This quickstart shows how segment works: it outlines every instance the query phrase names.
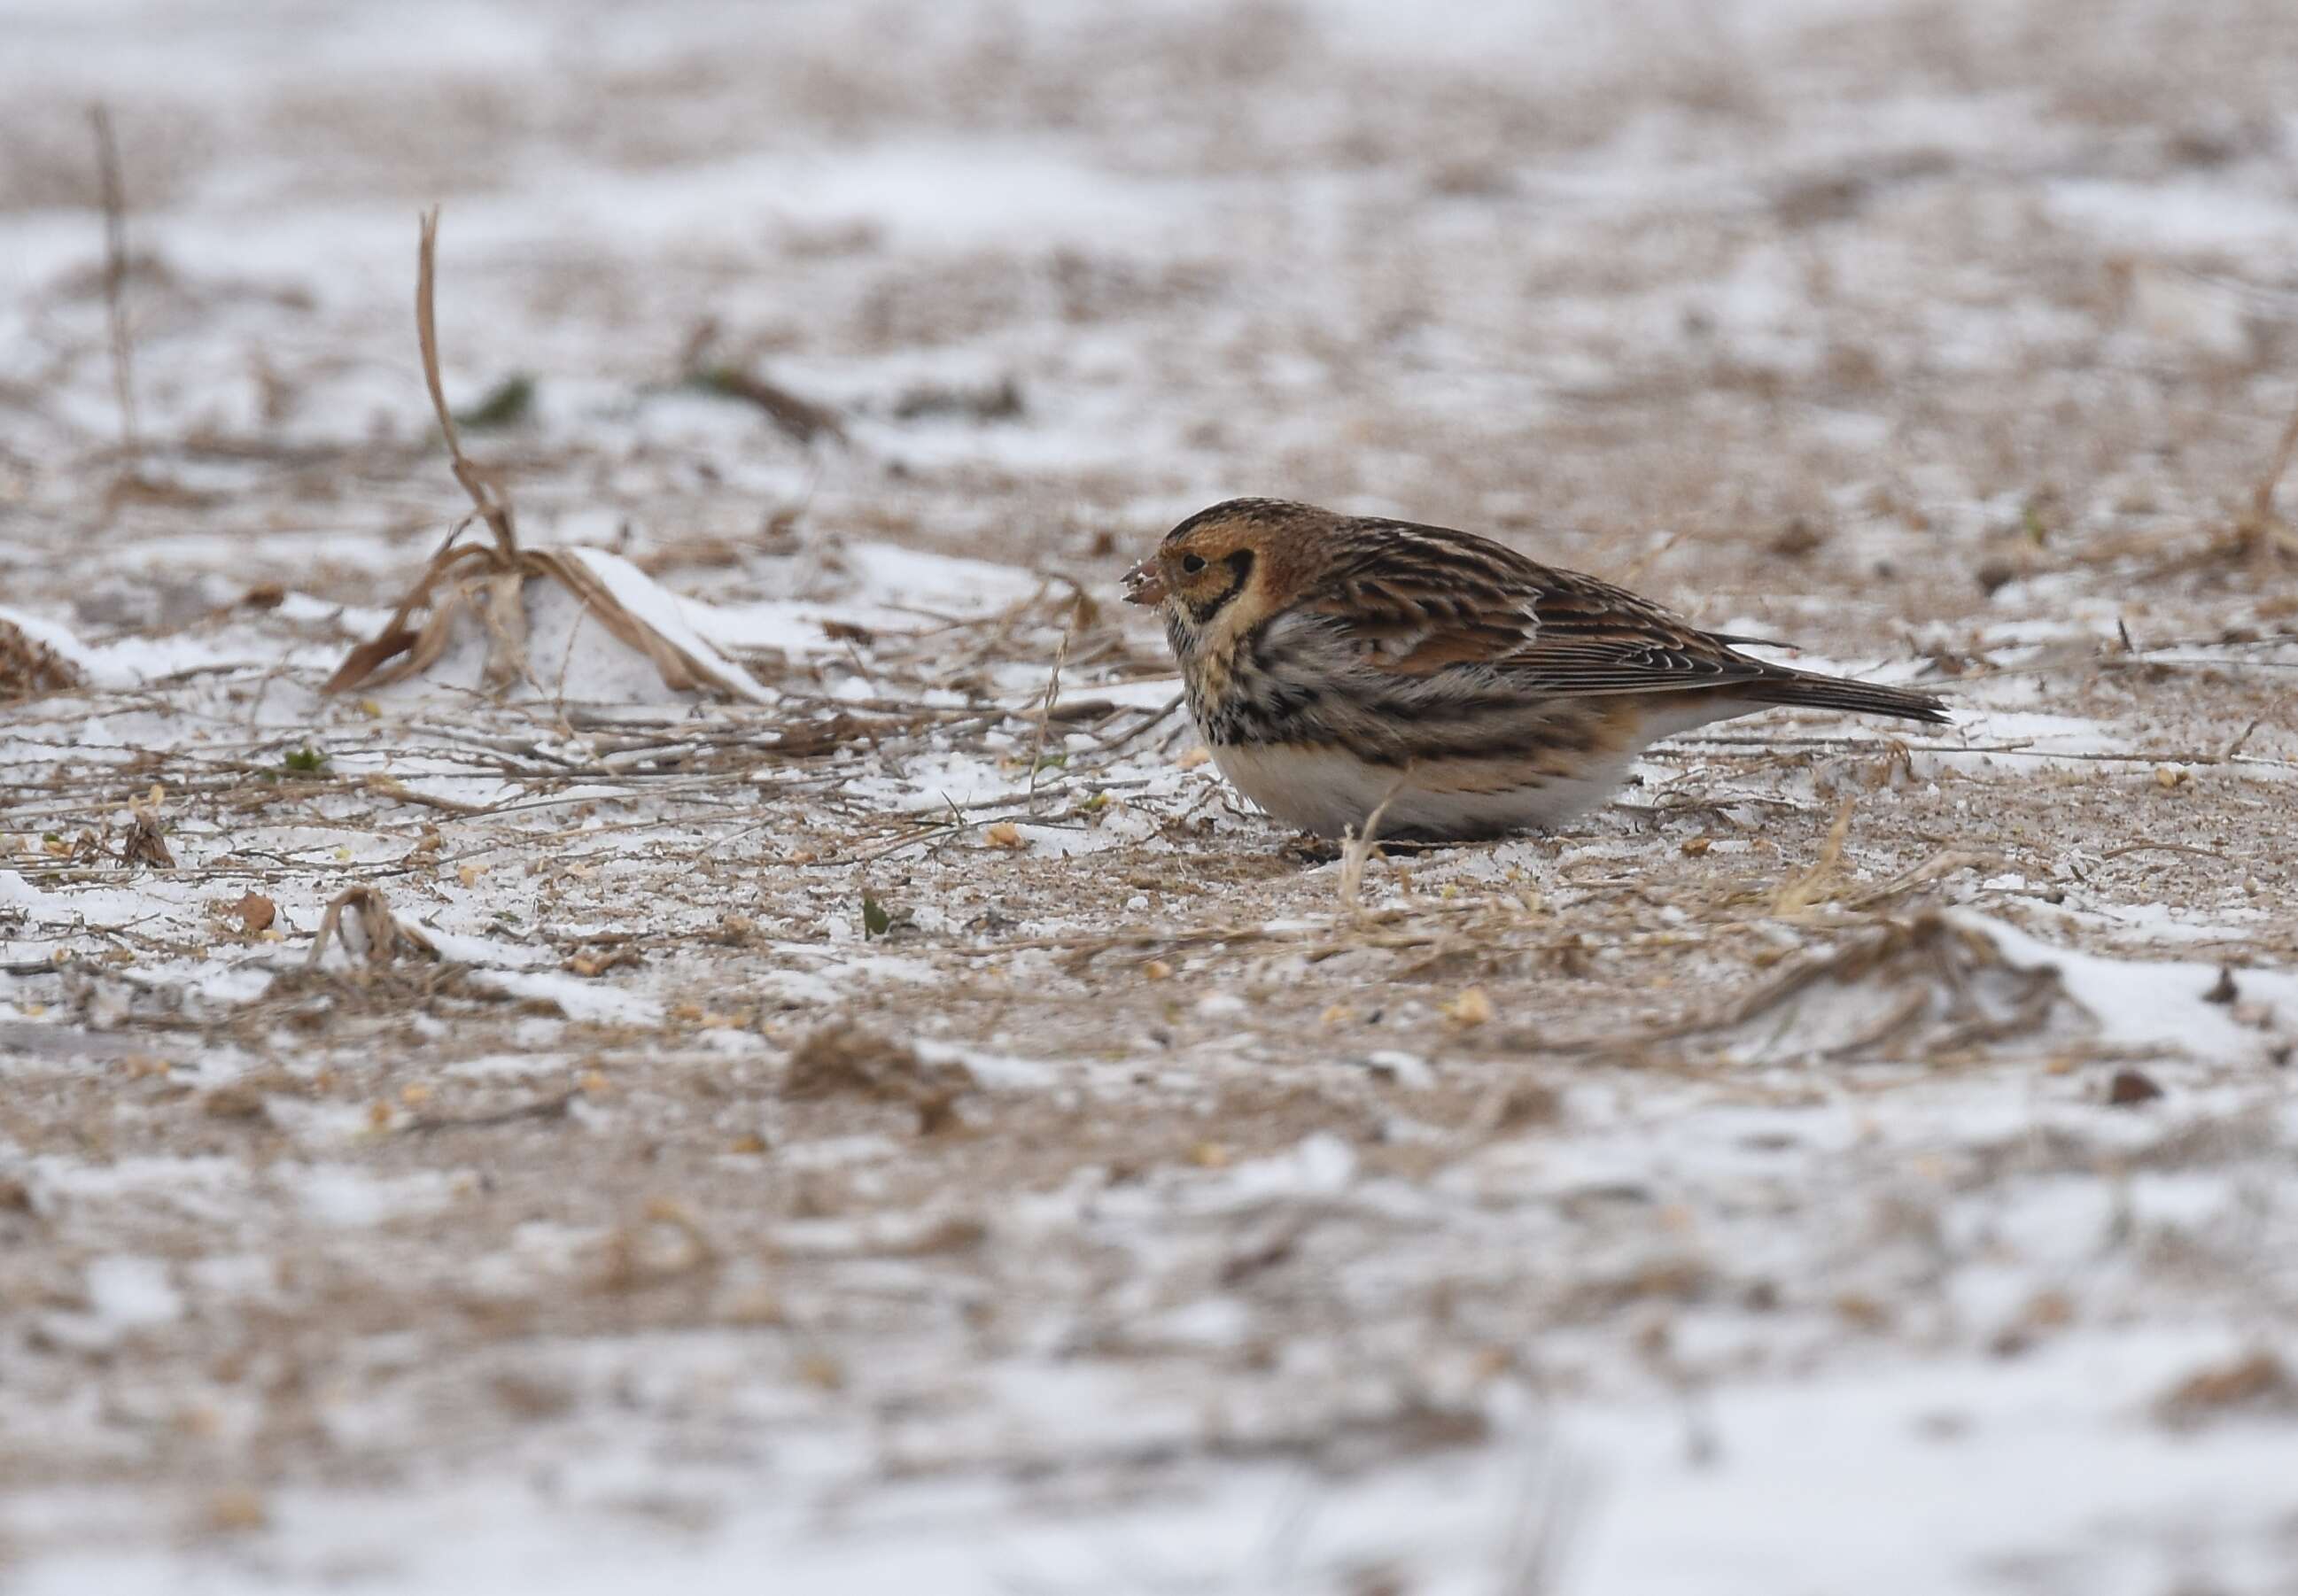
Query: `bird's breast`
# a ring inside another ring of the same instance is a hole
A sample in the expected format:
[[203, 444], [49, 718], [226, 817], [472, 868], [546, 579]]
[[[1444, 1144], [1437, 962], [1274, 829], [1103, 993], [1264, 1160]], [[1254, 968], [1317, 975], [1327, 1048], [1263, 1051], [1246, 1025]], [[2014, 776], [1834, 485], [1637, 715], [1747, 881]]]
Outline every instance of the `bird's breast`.
[[1230, 649], [1206, 649], [1185, 654], [1182, 658], [1184, 690], [1192, 715], [1202, 720], [1206, 714], [1229, 699], [1236, 687]]
[[1202, 734], [1210, 746], [1326, 740], [1329, 734], [1322, 713], [1334, 687], [1315, 664], [1261, 636], [1251, 635], [1233, 645], [1209, 648], [1184, 660], [1184, 682], [1188, 706]]

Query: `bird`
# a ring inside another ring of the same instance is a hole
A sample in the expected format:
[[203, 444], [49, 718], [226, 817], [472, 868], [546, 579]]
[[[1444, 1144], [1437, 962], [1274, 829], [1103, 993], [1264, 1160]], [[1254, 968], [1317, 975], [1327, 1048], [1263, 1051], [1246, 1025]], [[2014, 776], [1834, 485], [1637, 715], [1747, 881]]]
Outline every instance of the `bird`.
[[1789, 646], [1698, 628], [1653, 601], [1595, 577], [1542, 564], [1497, 541], [1472, 533], [1262, 497], [1221, 501], [1183, 520], [1123, 580], [1127, 601], [1159, 610], [1181, 672], [1187, 710], [1216, 766], [1243, 795], [1284, 824], [1329, 839], [1352, 835], [1455, 842], [1559, 826], [1605, 800], [1650, 743], [1713, 722], [1786, 705], [1949, 724], [1944, 702], [1926, 693], [1795, 669], [1743, 654], [1740, 648]]

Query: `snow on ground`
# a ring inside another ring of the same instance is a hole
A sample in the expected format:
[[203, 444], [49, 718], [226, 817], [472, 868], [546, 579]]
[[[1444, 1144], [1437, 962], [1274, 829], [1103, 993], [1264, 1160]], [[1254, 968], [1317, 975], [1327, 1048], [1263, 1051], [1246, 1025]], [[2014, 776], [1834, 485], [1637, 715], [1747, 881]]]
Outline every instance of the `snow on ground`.
[[[0, 0], [0, 1566], [21, 1591], [620, 1591], [674, 1568], [699, 1592], [1922, 1592], [2298, 1591], [2297, 883], [2298, 543], [2253, 500], [2298, 392], [2298, 14], [2281, 3], [1842, 0], [1515, 6], [1060, 3], [326, 5]], [[1234, 492], [1275, 492], [1487, 529], [1836, 668], [1947, 692], [1950, 731], [1778, 714], [1655, 748], [1617, 804], [1558, 836], [1385, 855], [1355, 874], [1243, 806], [1193, 748], [1154, 625], [1115, 602], [1120, 573], [1175, 518]], [[445, 390], [519, 524], [734, 690], [684, 691], [550, 579], [524, 586], [525, 668], [475, 608], [409, 680], [324, 693], [467, 511], [429, 411], [409, 318], [417, 210], [436, 199]], [[133, 436], [123, 434], [87, 104], [108, 104], [126, 183]]]

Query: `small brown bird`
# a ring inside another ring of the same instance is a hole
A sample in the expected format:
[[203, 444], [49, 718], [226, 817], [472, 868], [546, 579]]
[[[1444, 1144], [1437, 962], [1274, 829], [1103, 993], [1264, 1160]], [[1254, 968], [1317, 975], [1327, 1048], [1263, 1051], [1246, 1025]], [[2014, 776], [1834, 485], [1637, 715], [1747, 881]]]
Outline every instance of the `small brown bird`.
[[1764, 641], [1701, 631], [1633, 593], [1585, 575], [1542, 565], [1491, 539], [1451, 529], [1335, 513], [1291, 501], [1243, 498], [1218, 504], [1182, 521], [1125, 580], [1128, 602], [1161, 608], [1194, 721], [1221, 772], [1247, 797], [1283, 823], [1328, 836], [1364, 828], [1377, 809], [1381, 834], [1459, 839], [1557, 824], [1596, 805], [1617, 787], [1635, 757], [1652, 741], [1707, 723], [1784, 705], [1947, 722], [1941, 700], [1926, 694], [1795, 670], [1735, 651]]

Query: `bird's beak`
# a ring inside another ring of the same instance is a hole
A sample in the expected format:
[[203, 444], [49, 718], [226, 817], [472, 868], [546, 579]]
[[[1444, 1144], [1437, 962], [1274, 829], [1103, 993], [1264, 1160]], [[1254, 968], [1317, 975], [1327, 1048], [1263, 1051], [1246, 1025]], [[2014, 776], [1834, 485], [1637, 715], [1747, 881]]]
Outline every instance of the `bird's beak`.
[[1161, 605], [1168, 595], [1168, 591], [1157, 569], [1153, 557], [1137, 565], [1124, 578], [1124, 598], [1128, 603], [1147, 607]]

